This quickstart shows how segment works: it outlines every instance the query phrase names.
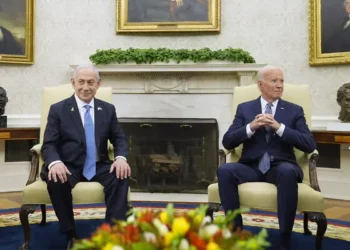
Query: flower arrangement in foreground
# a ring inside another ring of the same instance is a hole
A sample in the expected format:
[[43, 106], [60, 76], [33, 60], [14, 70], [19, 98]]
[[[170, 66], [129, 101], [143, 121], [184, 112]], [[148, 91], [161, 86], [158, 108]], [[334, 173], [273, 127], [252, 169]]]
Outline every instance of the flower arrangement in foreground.
[[115, 225], [104, 224], [98, 228], [91, 238], [82, 240], [74, 244], [73, 250], [177, 250], [261, 250], [270, 245], [266, 240], [267, 234], [266, 230], [262, 229], [258, 235], [254, 235], [247, 231], [237, 231], [232, 233], [232, 220], [240, 211], [229, 213], [225, 216], [217, 216], [212, 222], [209, 216], [205, 216], [207, 207], [202, 205], [193, 210], [182, 212], [175, 212], [173, 205], [169, 204], [166, 210], [162, 211], [158, 211], [147, 209], [138, 210], [134, 209], [134, 214], [128, 217], [127, 221], [116, 221]]

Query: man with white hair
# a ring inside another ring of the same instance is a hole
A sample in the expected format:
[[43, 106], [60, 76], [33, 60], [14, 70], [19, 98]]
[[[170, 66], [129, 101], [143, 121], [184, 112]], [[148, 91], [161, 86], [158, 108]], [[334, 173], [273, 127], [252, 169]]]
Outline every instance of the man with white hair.
[[[86, 182], [91, 181], [98, 182], [104, 187], [106, 208], [105, 220], [110, 223], [115, 219], [122, 220], [126, 219], [127, 207], [128, 179], [131, 171], [126, 159], [128, 152], [128, 142], [118, 122], [114, 105], [95, 98], [97, 92], [101, 82], [97, 69], [91, 65], [81, 65], [75, 69], [72, 79], [72, 83], [75, 93], [70, 97], [50, 106], [43, 144], [41, 151], [44, 163], [40, 177], [47, 182], [47, 187], [54, 210], [59, 220], [61, 231], [67, 235], [67, 249], [71, 249], [74, 239], [78, 237], [75, 228], [72, 200], [72, 189], [77, 183], [82, 181]], [[114, 159], [109, 159], [108, 148], [108, 139], [114, 147]]]
[[[298, 183], [303, 181], [303, 171], [297, 164], [293, 148], [295, 147], [307, 153], [312, 153], [316, 148], [316, 142], [306, 123], [302, 107], [281, 99], [284, 85], [284, 79], [282, 69], [271, 66], [266, 66], [259, 71], [257, 77], [257, 84], [262, 95], [256, 99], [238, 105], [235, 117], [232, 124], [224, 135], [222, 143], [226, 149], [233, 149], [243, 143], [242, 155], [237, 163], [226, 163], [219, 167], [217, 171], [219, 190], [222, 205], [226, 213], [231, 210], [235, 210], [240, 208], [238, 189], [238, 185], [243, 183], [265, 181], [276, 185], [277, 189], [278, 209], [278, 215], [281, 239], [280, 244], [280, 250], [290, 249], [291, 235], [295, 217], [298, 199]], [[237, 216], [235, 220], [235, 229], [243, 227], [242, 216]]]

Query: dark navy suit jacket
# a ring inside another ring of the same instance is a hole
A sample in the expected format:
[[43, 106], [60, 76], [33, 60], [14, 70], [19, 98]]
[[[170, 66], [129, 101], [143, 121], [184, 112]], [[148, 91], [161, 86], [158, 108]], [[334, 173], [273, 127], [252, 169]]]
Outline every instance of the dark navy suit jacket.
[[[76, 101], [74, 95], [69, 98], [52, 105], [49, 110], [48, 119], [44, 136], [44, 140], [41, 151], [44, 162], [45, 162], [42, 169], [41, 176], [44, 180], [47, 178], [48, 170], [48, 166], [52, 161], [60, 160], [64, 163], [72, 174], [76, 176], [81, 176], [86, 156], [86, 149], [85, 134], [83, 125]], [[128, 151], [128, 146], [127, 139], [120, 127], [117, 119], [115, 107], [111, 104], [95, 98], [94, 103], [95, 142], [100, 162], [112, 163], [108, 156], [108, 139], [114, 147], [114, 156], [122, 156], [127, 157]]]
[[309, 153], [313, 152], [316, 148], [316, 142], [306, 123], [302, 107], [292, 103], [280, 99], [277, 104], [275, 116], [274, 117], [276, 121], [285, 125], [285, 129], [281, 137], [275, 133], [271, 137], [268, 143], [266, 140], [266, 130], [264, 126], [256, 130], [254, 135], [250, 138], [248, 138], [246, 130], [246, 125], [253, 121], [256, 115], [261, 114], [262, 110], [260, 96], [258, 99], [243, 103], [238, 105], [235, 117], [233, 123], [223, 137], [223, 146], [227, 149], [232, 149], [243, 143], [243, 148], [242, 155], [239, 162], [246, 164], [250, 164], [257, 163], [263, 154], [267, 151], [269, 154], [272, 162], [277, 162], [286, 161], [296, 164], [296, 159], [294, 153], [294, 147], [304, 152]]

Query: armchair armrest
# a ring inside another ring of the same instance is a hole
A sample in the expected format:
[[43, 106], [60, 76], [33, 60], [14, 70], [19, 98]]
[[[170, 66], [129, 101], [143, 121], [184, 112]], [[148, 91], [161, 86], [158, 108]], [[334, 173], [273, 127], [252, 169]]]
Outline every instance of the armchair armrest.
[[319, 192], [321, 191], [319, 185], [317, 175], [317, 168], [316, 170], [317, 165], [317, 161], [319, 158], [319, 154], [317, 150], [315, 150], [315, 151], [307, 155], [307, 156], [309, 160], [309, 170], [310, 184], [313, 189]]
[[30, 172], [26, 185], [28, 185], [36, 181], [37, 175], [38, 175], [39, 165], [39, 160], [42, 144], [36, 144], [38, 145], [34, 145], [30, 150], [31, 160], [31, 167]]

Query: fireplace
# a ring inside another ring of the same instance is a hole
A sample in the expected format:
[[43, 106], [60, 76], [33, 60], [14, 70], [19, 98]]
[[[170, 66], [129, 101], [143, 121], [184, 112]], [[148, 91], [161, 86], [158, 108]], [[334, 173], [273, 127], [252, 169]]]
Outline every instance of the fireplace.
[[160, 118], [119, 118], [120, 124], [129, 141], [129, 152], [128, 161], [132, 170], [132, 180], [130, 184], [132, 191], [153, 192], [172, 192], [195, 193], [206, 193], [208, 185], [213, 182], [216, 175], [216, 170], [218, 166], [218, 141], [219, 137], [218, 124], [216, 119], [194, 119]]

